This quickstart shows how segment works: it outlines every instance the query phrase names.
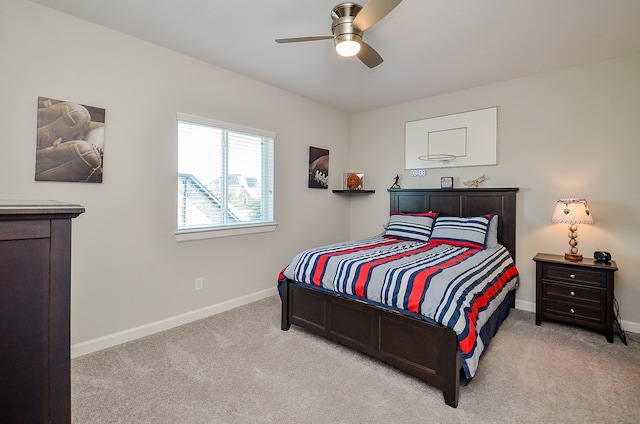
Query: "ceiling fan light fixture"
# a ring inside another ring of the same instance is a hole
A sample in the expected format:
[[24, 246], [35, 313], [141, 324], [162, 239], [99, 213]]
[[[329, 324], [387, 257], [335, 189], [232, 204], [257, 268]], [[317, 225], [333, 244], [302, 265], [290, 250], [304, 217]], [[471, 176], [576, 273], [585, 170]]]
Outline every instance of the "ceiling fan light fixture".
[[354, 56], [358, 54], [361, 48], [361, 37], [356, 34], [343, 34], [335, 38], [335, 44], [336, 52], [341, 56], [346, 57], [350, 57]]
[[283, 38], [276, 39], [276, 43], [291, 43], [324, 40], [333, 38], [337, 55], [345, 57], [357, 56], [360, 61], [369, 68], [374, 68], [382, 63], [383, 59], [373, 47], [363, 41], [363, 35], [364, 31], [379, 22], [397, 6], [403, 1], [401, 0], [369, 0], [364, 7], [352, 2], [347, 2], [339, 4], [332, 9], [331, 14], [332, 23], [331, 28], [331, 36], [327, 35], [303, 37]]

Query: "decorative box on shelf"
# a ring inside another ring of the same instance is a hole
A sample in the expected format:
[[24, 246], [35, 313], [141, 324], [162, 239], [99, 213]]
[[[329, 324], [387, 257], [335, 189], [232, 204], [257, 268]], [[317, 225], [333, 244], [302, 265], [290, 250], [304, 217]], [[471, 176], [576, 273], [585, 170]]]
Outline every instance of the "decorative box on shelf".
[[359, 173], [350, 172], [343, 174], [343, 190], [334, 190], [331, 192], [341, 194], [341, 193], [354, 194], [366, 194], [375, 193], [375, 190], [365, 190], [364, 181], [364, 173]]

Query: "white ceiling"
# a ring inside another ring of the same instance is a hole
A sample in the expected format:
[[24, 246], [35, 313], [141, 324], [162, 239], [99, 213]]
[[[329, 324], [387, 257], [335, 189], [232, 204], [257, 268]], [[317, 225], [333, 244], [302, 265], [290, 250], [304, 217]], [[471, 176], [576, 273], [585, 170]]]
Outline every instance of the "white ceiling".
[[[371, 70], [355, 58], [342, 58], [335, 53], [332, 40], [290, 44], [275, 44], [275, 38], [331, 34], [331, 10], [341, 0], [31, 0], [38, 3], [95, 23], [174, 50], [350, 113], [365, 111], [459, 90], [640, 52], [640, 0], [405, 0], [379, 23], [365, 32], [364, 39], [386, 60], [379, 66]], [[363, 7], [368, 0], [359, 0]]]

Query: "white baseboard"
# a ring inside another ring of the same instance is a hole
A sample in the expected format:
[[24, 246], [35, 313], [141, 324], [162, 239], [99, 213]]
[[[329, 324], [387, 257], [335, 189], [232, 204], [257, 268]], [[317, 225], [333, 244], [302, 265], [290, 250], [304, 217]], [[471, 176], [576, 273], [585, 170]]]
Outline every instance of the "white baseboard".
[[525, 311], [534, 312], [534, 314], [536, 310], [536, 306], [535, 302], [524, 301], [516, 299], [516, 309], [525, 310]]
[[[639, 334], [640, 332], [640, 323], [625, 320], [621, 320], [621, 326], [624, 328], [625, 332], [629, 332]], [[536, 313], [536, 306], [535, 302], [524, 301], [516, 299], [516, 309], [523, 310]], [[615, 326], [614, 331], [615, 333]]]
[[[633, 333], [640, 334], [640, 323], [633, 322], [629, 321], [621, 320], [621, 325], [625, 331], [625, 332], [629, 332]], [[615, 328], [614, 326], [614, 330], [615, 332]]]
[[[75, 358], [124, 343], [185, 324], [195, 321], [251, 303], [277, 294], [277, 288], [274, 287], [266, 290], [234, 299], [176, 316], [145, 325], [87, 341], [75, 344], [71, 346], [71, 358]], [[622, 320], [621, 324], [626, 331], [634, 333], [640, 333], [640, 323]], [[535, 312], [535, 302], [516, 300], [516, 309]]]
[[277, 287], [269, 289], [220, 303], [148, 324], [98, 338], [75, 344], [71, 346], [71, 358], [75, 358], [81, 356], [111, 347], [166, 330], [236, 308], [277, 294]]

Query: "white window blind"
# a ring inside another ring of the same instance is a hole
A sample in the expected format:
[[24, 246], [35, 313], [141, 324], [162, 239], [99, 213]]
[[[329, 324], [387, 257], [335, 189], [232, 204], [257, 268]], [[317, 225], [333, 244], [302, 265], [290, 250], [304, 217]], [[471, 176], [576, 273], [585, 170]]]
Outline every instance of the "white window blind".
[[274, 145], [275, 133], [178, 113], [178, 232], [214, 230], [274, 223]]

